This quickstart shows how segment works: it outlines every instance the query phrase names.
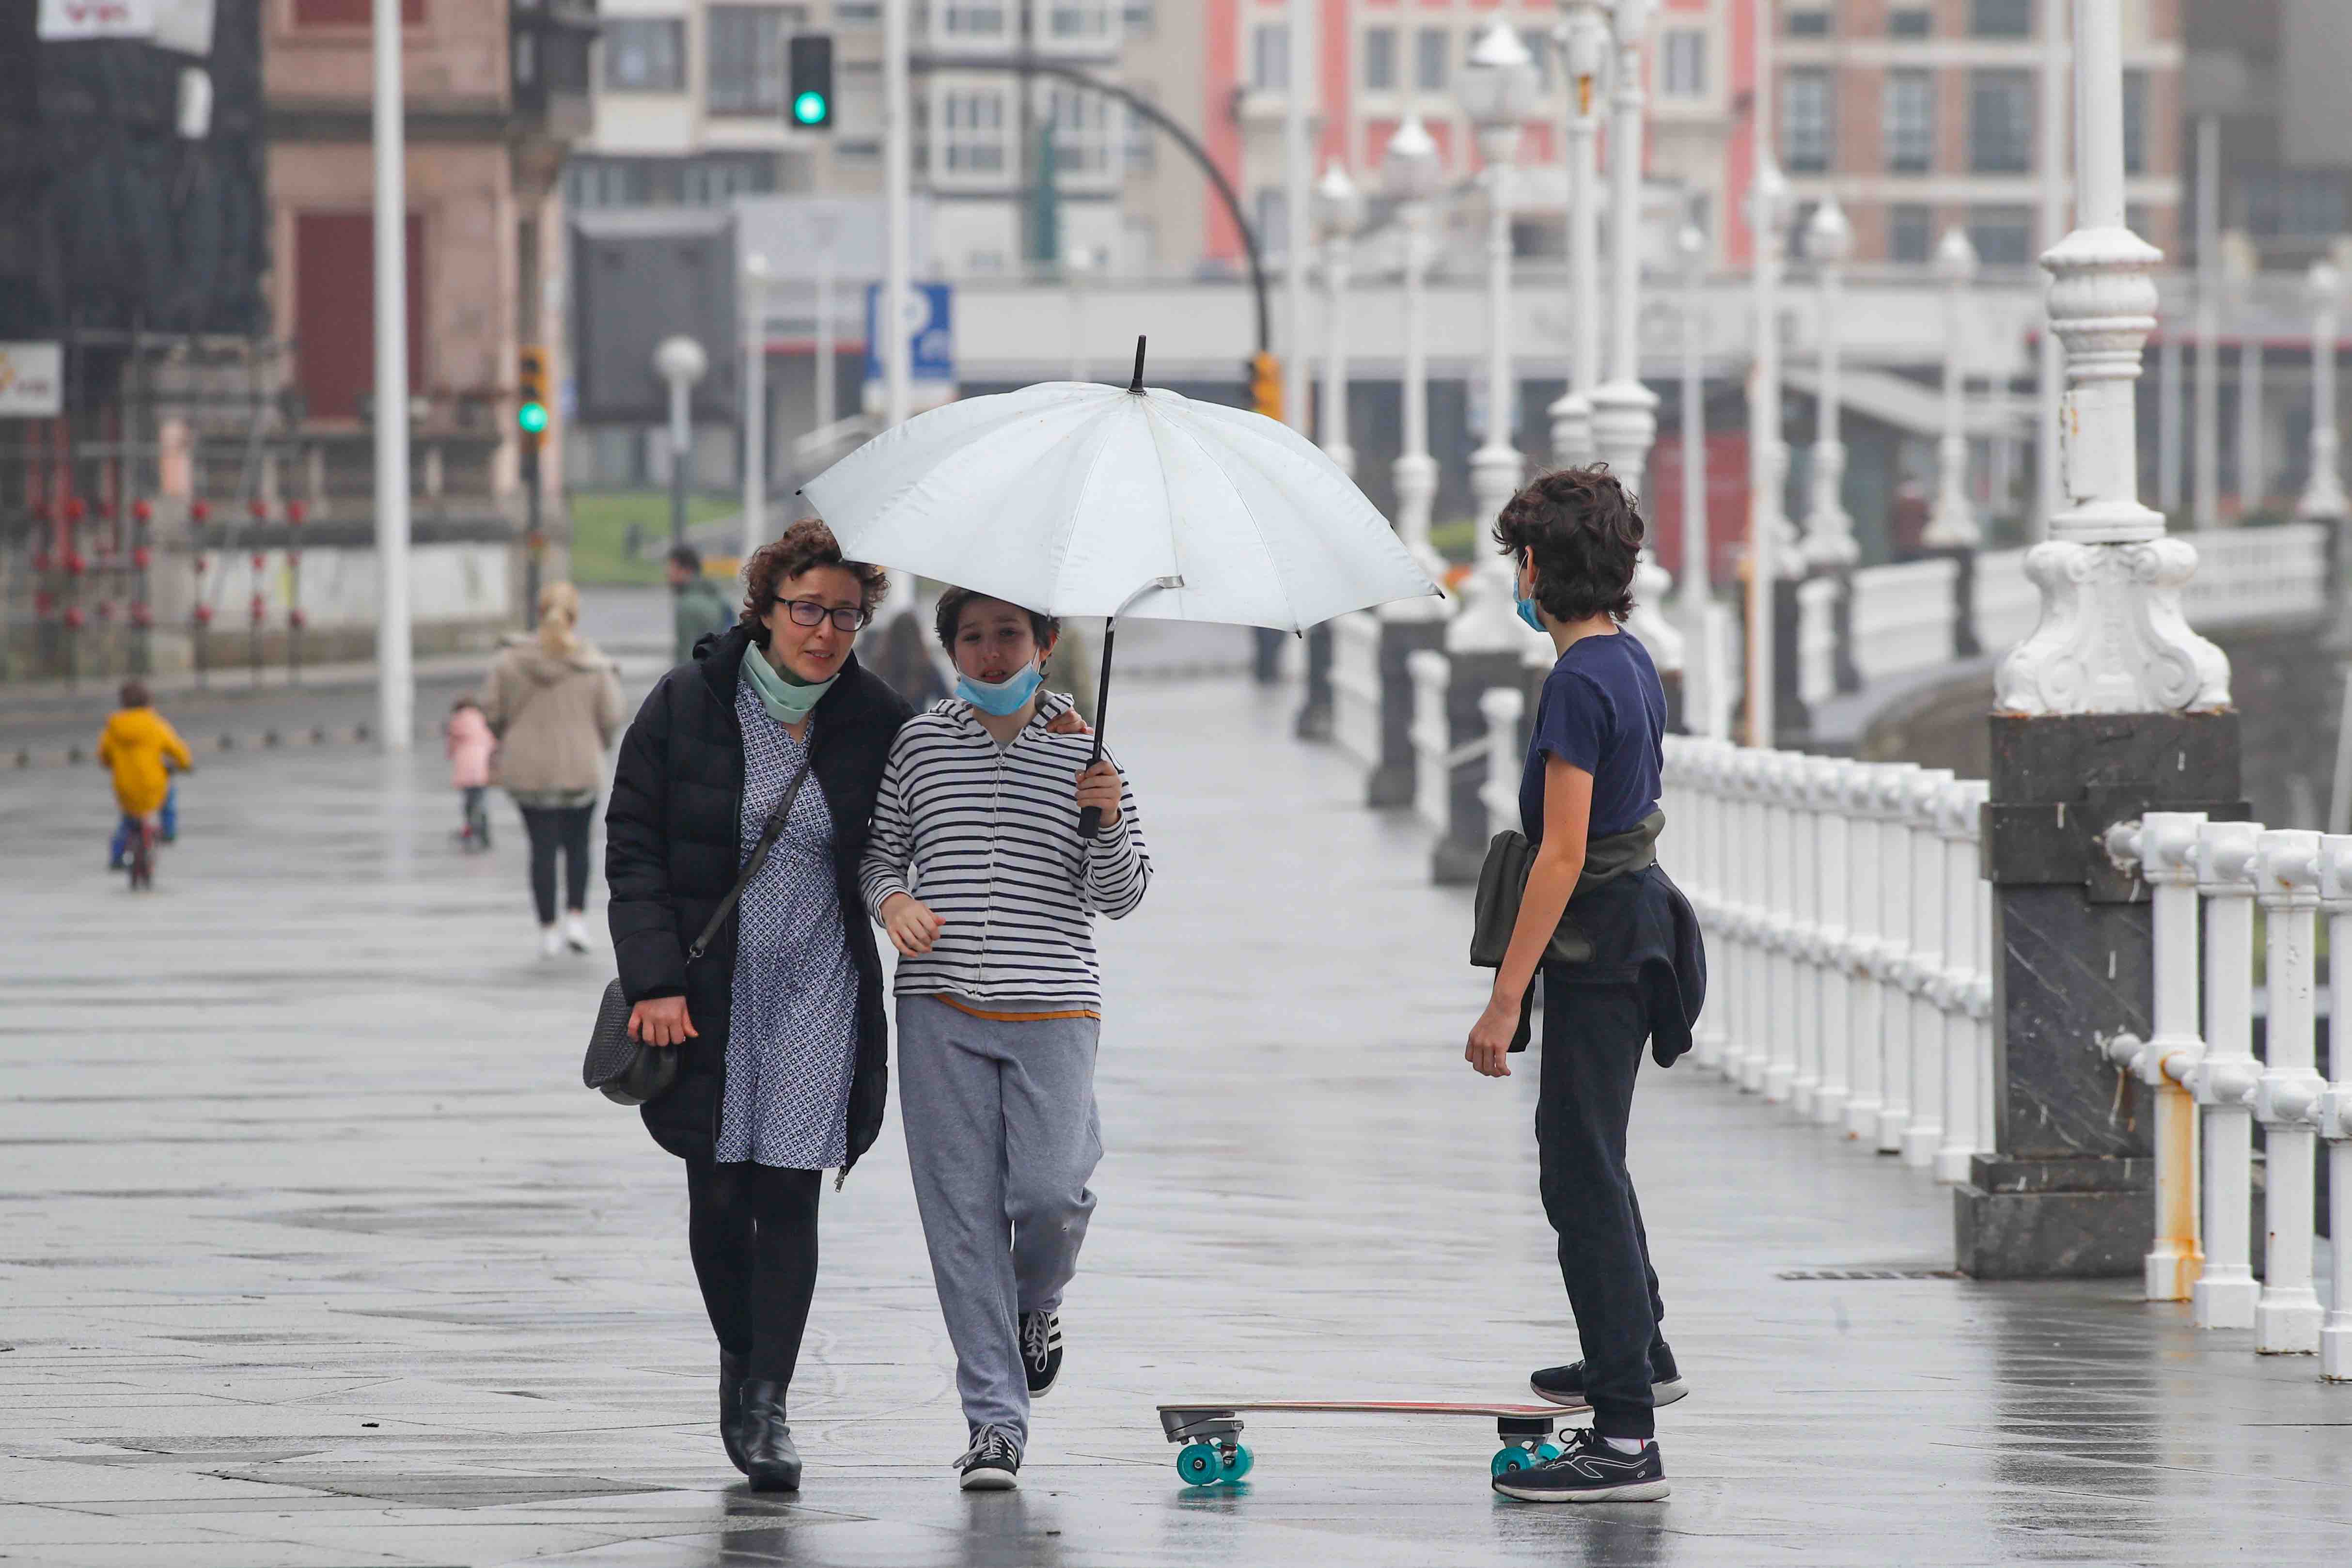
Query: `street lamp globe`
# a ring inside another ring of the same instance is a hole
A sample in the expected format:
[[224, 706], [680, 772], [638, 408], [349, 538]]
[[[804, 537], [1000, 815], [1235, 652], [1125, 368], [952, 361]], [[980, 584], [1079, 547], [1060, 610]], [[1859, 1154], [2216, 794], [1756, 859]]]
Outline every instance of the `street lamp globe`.
[[1834, 265], [1843, 262], [1851, 254], [1853, 237], [1852, 226], [1834, 196], [1823, 200], [1815, 210], [1805, 228], [1804, 240], [1806, 258], [1819, 264]]
[[1933, 258], [1934, 272], [1937, 278], [1947, 282], [1964, 283], [1973, 279], [1979, 268], [1979, 257], [1964, 228], [1956, 226], [1948, 230], [1937, 247]]
[[1703, 261], [1706, 247], [1706, 238], [1703, 233], [1696, 225], [1685, 223], [1676, 231], [1675, 248], [1686, 268], [1696, 270]]
[[1366, 200], [1342, 164], [1334, 159], [1314, 188], [1314, 216], [1319, 230], [1327, 237], [1351, 237], [1362, 227], [1366, 211]]
[[754, 252], [745, 257], [740, 268], [745, 280], [755, 288], [765, 284], [772, 276], [771, 265], [763, 253]]
[[674, 386], [690, 385], [701, 380], [708, 368], [707, 355], [699, 343], [692, 338], [679, 334], [665, 338], [656, 347], [653, 359], [654, 369], [661, 378]]
[[1481, 149], [1491, 164], [1507, 162], [1516, 150], [1522, 124], [1537, 104], [1539, 84], [1535, 60], [1512, 26], [1497, 20], [1479, 37], [1457, 79], [1456, 100], [1479, 134]]
[[1416, 110], [1410, 112], [1390, 139], [1381, 163], [1382, 184], [1387, 196], [1399, 203], [1424, 200], [1437, 194], [1444, 179], [1438, 149]]
[[2323, 259], [2315, 262], [2306, 274], [2305, 281], [2305, 301], [2315, 309], [2322, 310], [2331, 308], [2340, 303], [2344, 287], [2343, 275], [2337, 268], [2328, 261]]
[[1787, 220], [1790, 198], [1790, 187], [1776, 161], [1768, 161], [1752, 184], [1747, 202], [1747, 214], [1751, 228], [1760, 235], [1778, 235]]

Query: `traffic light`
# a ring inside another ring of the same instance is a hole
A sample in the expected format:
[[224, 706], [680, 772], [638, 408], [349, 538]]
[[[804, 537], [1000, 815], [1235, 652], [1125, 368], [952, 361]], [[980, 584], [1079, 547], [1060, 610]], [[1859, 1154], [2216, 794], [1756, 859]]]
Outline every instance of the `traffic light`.
[[1247, 368], [1251, 406], [1255, 412], [1277, 421], [1283, 420], [1283, 377], [1279, 360], [1270, 353], [1260, 351], [1247, 362]]
[[831, 128], [834, 116], [834, 44], [828, 34], [800, 34], [788, 40], [787, 112], [791, 124], [801, 129], [823, 130]]
[[519, 354], [519, 397], [516, 418], [526, 452], [537, 453], [550, 422], [547, 396], [547, 356], [544, 348], [535, 345], [521, 346]]

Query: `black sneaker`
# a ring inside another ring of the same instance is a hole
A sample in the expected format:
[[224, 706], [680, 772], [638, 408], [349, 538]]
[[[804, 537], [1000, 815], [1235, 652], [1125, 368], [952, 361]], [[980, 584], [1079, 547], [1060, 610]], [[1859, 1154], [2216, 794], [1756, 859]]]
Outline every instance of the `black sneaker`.
[[1057, 1313], [1046, 1310], [1035, 1310], [1020, 1315], [1020, 1348], [1024, 1365], [1028, 1391], [1033, 1399], [1045, 1396], [1056, 1383], [1063, 1360], [1063, 1340]]
[[[1580, 1361], [1566, 1365], [1543, 1369], [1531, 1374], [1530, 1384], [1534, 1392], [1549, 1402], [1573, 1409], [1588, 1408], [1583, 1362]], [[1681, 1378], [1671, 1349], [1662, 1340], [1654, 1346], [1651, 1356], [1652, 1404], [1654, 1408], [1676, 1402], [1689, 1393], [1686, 1382]]]
[[961, 1474], [960, 1487], [966, 1490], [1017, 1490], [1022, 1452], [1018, 1444], [1005, 1428], [992, 1425], [982, 1427], [973, 1436], [970, 1447], [955, 1464]]
[[1657, 1500], [1671, 1495], [1656, 1441], [1646, 1441], [1638, 1454], [1622, 1453], [1588, 1428], [1569, 1433], [1565, 1451], [1559, 1458], [1495, 1478], [1491, 1485], [1498, 1494], [1524, 1501], [1583, 1503]]

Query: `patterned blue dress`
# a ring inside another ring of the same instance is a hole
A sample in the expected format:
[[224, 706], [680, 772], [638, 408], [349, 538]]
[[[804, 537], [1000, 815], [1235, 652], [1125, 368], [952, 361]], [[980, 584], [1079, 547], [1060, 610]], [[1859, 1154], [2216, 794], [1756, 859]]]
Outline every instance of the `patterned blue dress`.
[[[803, 1170], [835, 1168], [846, 1159], [846, 1110], [857, 1040], [857, 975], [847, 944], [833, 858], [834, 825], [822, 791], [812, 773], [795, 799], [783, 833], [740, 902], [725, 1088], [716, 1159]], [[739, 825], [739, 866], [747, 862], [764, 826], [808, 752], [761, 704], [749, 680], [740, 680], [735, 708], [744, 739], [745, 783]]]

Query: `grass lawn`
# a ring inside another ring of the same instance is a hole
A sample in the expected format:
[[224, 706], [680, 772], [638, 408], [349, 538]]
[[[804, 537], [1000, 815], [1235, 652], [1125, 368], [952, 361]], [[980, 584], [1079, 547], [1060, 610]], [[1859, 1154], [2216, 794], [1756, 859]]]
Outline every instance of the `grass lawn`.
[[[664, 580], [664, 561], [659, 550], [642, 559], [630, 556], [625, 546], [628, 531], [634, 523], [648, 540], [666, 542], [669, 527], [669, 499], [667, 491], [574, 491], [568, 499], [572, 531], [572, 577], [576, 584], [599, 585], [658, 584]], [[728, 516], [740, 510], [739, 498], [689, 495], [688, 517], [689, 526]]]

